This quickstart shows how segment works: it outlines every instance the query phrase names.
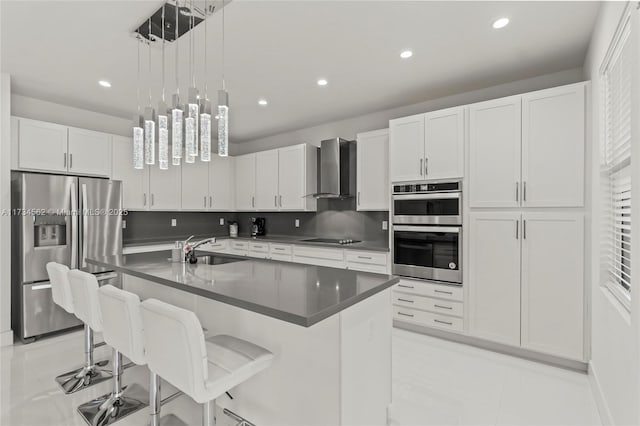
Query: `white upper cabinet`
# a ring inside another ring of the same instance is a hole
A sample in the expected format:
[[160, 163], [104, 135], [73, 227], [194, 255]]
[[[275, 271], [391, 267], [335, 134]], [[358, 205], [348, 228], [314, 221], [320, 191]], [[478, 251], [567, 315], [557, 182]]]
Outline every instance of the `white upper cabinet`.
[[388, 129], [357, 134], [357, 196], [356, 205], [358, 211], [385, 211], [389, 209], [389, 193], [390, 189], [389, 176], [389, 133]]
[[389, 121], [390, 153], [390, 178], [391, 182], [397, 182], [419, 180], [425, 179], [424, 172], [425, 144], [425, 114], [421, 114]]
[[522, 254], [522, 344], [524, 348], [577, 360], [584, 360], [583, 328], [584, 320], [584, 226], [582, 214], [568, 213], [524, 213], [522, 217], [523, 221]]
[[313, 146], [305, 144], [301, 144], [278, 149], [279, 161], [279, 185], [278, 206], [281, 211], [316, 211], [317, 201], [312, 197], [305, 196], [316, 192], [317, 188], [317, 148]]
[[520, 221], [520, 213], [503, 213], [471, 213], [470, 218], [469, 282], [467, 286], [469, 294], [469, 332], [474, 336], [497, 342], [516, 346], [520, 346], [520, 240], [521, 236]]
[[256, 162], [256, 154], [248, 154], [235, 157], [235, 177], [236, 199], [236, 209], [240, 211], [252, 211], [255, 207], [255, 196]]
[[82, 175], [111, 176], [111, 142], [112, 136], [108, 134], [88, 130], [68, 127], [68, 169], [69, 173]]
[[255, 208], [262, 211], [269, 210], [278, 210], [278, 192], [279, 158], [277, 149], [268, 151], [258, 152], [255, 156]]
[[585, 85], [581, 83], [525, 94], [522, 98], [522, 163], [523, 207], [581, 207], [584, 203], [585, 93]]
[[221, 157], [212, 153], [212, 160], [209, 165], [209, 209], [216, 211], [229, 211], [235, 209], [235, 166], [234, 157]]
[[114, 135], [112, 142], [112, 179], [122, 181], [123, 204], [123, 208], [131, 210], [146, 210], [149, 206], [149, 166], [141, 170], [134, 169], [132, 157], [132, 138], [123, 137]]
[[470, 207], [519, 207], [521, 191], [520, 183], [521, 133], [521, 96], [515, 96], [471, 105], [469, 109], [470, 120], [469, 129], [469, 163]]
[[463, 178], [464, 173], [464, 107], [457, 107], [425, 114], [425, 179], [433, 179]]
[[[183, 210], [198, 210], [202, 211], [208, 209], [209, 205], [209, 163], [200, 161], [198, 157], [195, 163], [190, 164], [186, 163], [182, 164], [181, 170], [182, 176], [181, 199], [181, 206]], [[168, 166], [171, 168], [178, 168], [173, 166]]]
[[14, 145], [18, 152], [16, 169], [38, 170], [57, 172], [67, 172], [68, 161], [67, 148], [67, 134], [68, 130], [66, 126], [33, 120], [19, 118], [13, 123], [17, 122], [18, 128], [18, 134], [17, 147]]
[[160, 170], [157, 165], [149, 166], [150, 172], [150, 208], [153, 210], [161, 210], [168, 211], [179, 210], [181, 207], [181, 194], [182, 190], [181, 179], [181, 166], [169, 166], [169, 170]]

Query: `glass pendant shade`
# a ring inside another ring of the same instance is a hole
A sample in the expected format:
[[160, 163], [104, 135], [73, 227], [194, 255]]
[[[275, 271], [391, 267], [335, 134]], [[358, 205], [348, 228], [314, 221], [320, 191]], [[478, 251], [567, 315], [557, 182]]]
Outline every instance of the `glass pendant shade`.
[[185, 163], [194, 163], [196, 156], [192, 153], [196, 151], [194, 146], [196, 143], [196, 134], [195, 120], [191, 117], [187, 117], [185, 120]]
[[137, 116], [134, 118], [133, 137], [133, 164], [134, 168], [139, 170], [144, 168], [144, 130], [141, 123], [143, 121], [141, 116]]
[[167, 107], [161, 103], [159, 107], [158, 124], [158, 160], [159, 168], [163, 170], [167, 170], [169, 163], [169, 140], [168, 117], [166, 113]]
[[211, 161], [211, 105], [210, 101], [205, 99], [201, 102], [200, 127], [201, 159], [203, 162], [207, 162]]
[[145, 164], [151, 165], [155, 164], [155, 111], [150, 107], [145, 108], [144, 127], [144, 150]]
[[179, 165], [183, 154], [183, 129], [184, 123], [183, 118], [183, 111], [179, 103], [179, 98], [177, 94], [173, 96], [173, 107], [171, 111], [172, 135], [172, 149], [173, 165]]
[[218, 93], [219, 100], [218, 105], [218, 155], [222, 157], [228, 157], [228, 111], [229, 111], [228, 104], [228, 93], [224, 90], [220, 90]]
[[188, 89], [188, 101], [187, 105], [186, 112], [188, 118], [193, 119], [194, 133], [194, 144], [189, 144], [186, 148], [187, 154], [197, 158], [199, 149], [198, 144], [199, 115], [199, 109], [198, 90], [192, 87]]

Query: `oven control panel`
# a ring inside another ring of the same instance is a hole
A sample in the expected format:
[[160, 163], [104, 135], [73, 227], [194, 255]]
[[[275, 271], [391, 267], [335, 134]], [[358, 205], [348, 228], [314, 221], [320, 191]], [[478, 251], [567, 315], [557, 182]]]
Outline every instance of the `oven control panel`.
[[393, 185], [393, 194], [419, 193], [439, 192], [454, 191], [460, 191], [461, 182], [458, 181], [454, 182], [425, 183], [401, 184]]

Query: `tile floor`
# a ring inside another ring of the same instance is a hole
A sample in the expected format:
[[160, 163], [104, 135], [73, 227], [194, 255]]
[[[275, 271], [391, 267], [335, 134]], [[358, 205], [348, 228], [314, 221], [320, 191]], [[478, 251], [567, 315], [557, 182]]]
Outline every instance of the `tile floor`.
[[[393, 341], [393, 404], [390, 411], [390, 425], [601, 425], [600, 420], [586, 375], [401, 330], [394, 330]], [[53, 380], [54, 375], [70, 370], [82, 362], [82, 334], [78, 332], [39, 341], [29, 345], [18, 345], [0, 349], [0, 426], [65, 425], [85, 425], [74, 409], [80, 404], [108, 392], [110, 388], [110, 381], [71, 395], [63, 395]], [[163, 406], [163, 414], [174, 413], [190, 424], [200, 424], [200, 410], [194, 402], [183, 396]], [[147, 386], [148, 374], [144, 367], [134, 367], [125, 374], [125, 383], [134, 381]], [[144, 410], [119, 421], [122, 426], [148, 424], [148, 411]], [[96, 360], [110, 357], [110, 348], [102, 347], [96, 350]], [[165, 395], [173, 391], [166, 385], [163, 389]]]

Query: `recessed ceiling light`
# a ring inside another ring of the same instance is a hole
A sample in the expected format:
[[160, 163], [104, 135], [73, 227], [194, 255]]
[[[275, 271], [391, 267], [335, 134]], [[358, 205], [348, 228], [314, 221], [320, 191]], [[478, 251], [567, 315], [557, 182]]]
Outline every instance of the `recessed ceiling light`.
[[264, 106], [268, 105], [268, 101], [265, 99], [260, 99], [259, 98], [258, 103], [260, 106]]
[[499, 29], [503, 28], [509, 24], [509, 19], [507, 18], [500, 18], [495, 21], [494, 21], [493, 25], [492, 25], [494, 29]]
[[100, 86], [107, 88], [109, 88], [111, 87], [111, 83], [109, 81], [103, 80], [101, 80], [98, 82]]
[[319, 79], [317, 82], [318, 85], [321, 86], [326, 86], [328, 83], [329, 82], [325, 79]]
[[413, 53], [411, 50], [405, 50], [401, 52], [400, 57], [403, 59], [407, 59], [411, 57], [412, 57]]

